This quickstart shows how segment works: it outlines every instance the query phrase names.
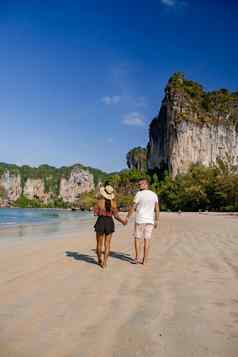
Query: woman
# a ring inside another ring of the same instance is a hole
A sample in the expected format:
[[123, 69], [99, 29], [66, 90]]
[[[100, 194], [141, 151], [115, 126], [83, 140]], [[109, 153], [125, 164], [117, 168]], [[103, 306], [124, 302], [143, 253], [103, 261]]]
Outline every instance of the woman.
[[121, 218], [118, 214], [117, 206], [113, 187], [107, 184], [105, 186], [100, 188], [100, 197], [97, 201], [94, 210], [94, 214], [98, 216], [96, 223], [94, 226], [96, 233], [97, 244], [96, 251], [98, 258], [98, 264], [103, 268], [107, 267], [107, 262], [110, 251], [111, 238], [114, 231], [115, 231], [115, 227], [114, 222], [112, 217], [113, 217], [123, 224], [125, 225], [126, 221]]

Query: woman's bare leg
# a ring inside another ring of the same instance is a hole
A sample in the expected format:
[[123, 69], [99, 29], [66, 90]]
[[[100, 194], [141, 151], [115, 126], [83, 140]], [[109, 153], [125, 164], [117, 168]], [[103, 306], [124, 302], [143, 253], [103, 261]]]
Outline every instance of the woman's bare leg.
[[105, 237], [104, 233], [103, 235], [98, 233], [96, 235], [97, 242], [96, 251], [98, 259], [98, 263], [101, 267], [103, 264], [103, 246]]
[[105, 249], [104, 258], [104, 262], [103, 266], [106, 267], [107, 265], [107, 261], [110, 253], [110, 249], [111, 241], [112, 234], [108, 234], [110, 235], [106, 235], [105, 238]]

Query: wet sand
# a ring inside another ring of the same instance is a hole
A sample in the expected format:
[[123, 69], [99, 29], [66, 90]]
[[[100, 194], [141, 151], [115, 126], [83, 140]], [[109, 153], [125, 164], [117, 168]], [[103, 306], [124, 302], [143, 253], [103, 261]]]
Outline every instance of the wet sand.
[[95, 239], [92, 228], [80, 233], [74, 232], [66, 233], [58, 239], [20, 240], [0, 242], [1, 253], [0, 268], [0, 357], [159, 357], [238, 357], [238, 216], [215, 214], [182, 214], [162, 213], [160, 227], [154, 231], [150, 259], [147, 266], [132, 264], [132, 236], [133, 226], [132, 222], [126, 227], [118, 226], [112, 242], [112, 252], [107, 270], [103, 270], [96, 264]]

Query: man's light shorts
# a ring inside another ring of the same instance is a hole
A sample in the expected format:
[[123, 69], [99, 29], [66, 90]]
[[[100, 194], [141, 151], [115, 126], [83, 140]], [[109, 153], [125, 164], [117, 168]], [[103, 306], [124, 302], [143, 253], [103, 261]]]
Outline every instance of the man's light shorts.
[[141, 224], [135, 223], [135, 228], [134, 237], [137, 239], [143, 239], [150, 240], [151, 238], [154, 225], [152, 224], [144, 223], [146, 224]]

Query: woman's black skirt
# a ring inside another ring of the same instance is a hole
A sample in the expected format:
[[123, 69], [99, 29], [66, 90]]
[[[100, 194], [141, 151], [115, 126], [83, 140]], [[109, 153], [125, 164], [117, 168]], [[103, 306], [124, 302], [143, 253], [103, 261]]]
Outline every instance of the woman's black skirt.
[[95, 231], [100, 234], [104, 234], [107, 235], [112, 234], [115, 230], [115, 225], [113, 220], [112, 217], [108, 216], [99, 216], [94, 226]]

